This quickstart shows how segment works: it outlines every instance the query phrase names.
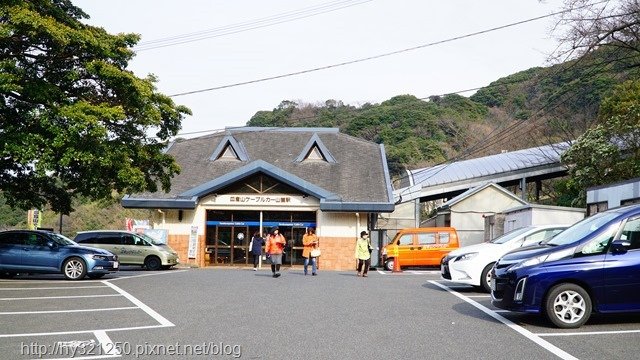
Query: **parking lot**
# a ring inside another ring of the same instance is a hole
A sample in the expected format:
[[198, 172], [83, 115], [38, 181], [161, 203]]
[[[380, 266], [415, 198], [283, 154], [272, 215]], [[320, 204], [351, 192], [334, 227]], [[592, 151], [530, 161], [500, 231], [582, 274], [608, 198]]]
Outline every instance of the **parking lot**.
[[254, 272], [249, 269], [181, 269], [153, 272], [130, 268], [100, 280], [65, 281], [59, 276], [21, 276], [0, 282], [0, 359], [61, 358], [162, 358], [174, 355], [190, 358], [306, 359], [355, 358], [559, 359], [628, 359], [638, 357], [640, 345], [636, 340], [640, 331], [640, 315], [595, 316], [579, 330], [561, 330], [552, 327], [540, 317], [499, 311], [490, 305], [490, 296], [471, 287], [461, 286], [441, 280], [437, 271], [409, 270], [399, 273], [373, 270], [368, 278], [355, 277], [355, 272], [321, 271], [317, 277], [303, 276], [301, 269], [288, 269], [276, 280], [265, 270]]

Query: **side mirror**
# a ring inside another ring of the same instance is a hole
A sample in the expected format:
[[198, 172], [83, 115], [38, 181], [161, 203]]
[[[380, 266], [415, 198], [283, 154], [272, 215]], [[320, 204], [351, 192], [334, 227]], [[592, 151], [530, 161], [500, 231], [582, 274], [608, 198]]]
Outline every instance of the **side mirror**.
[[52, 249], [57, 248], [57, 243], [53, 242], [55, 241], [50, 240], [49, 239], [46, 243], [47, 246]]
[[631, 245], [631, 242], [626, 240], [616, 240], [612, 242], [611, 247], [612, 252], [616, 254], [621, 254], [626, 253], [628, 249]]

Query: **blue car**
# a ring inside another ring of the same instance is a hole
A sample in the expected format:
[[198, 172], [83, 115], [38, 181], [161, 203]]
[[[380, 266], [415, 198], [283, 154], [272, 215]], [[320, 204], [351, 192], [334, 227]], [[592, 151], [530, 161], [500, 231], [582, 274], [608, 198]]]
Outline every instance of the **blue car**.
[[94, 279], [102, 277], [106, 274], [118, 271], [119, 265], [117, 256], [105, 250], [81, 246], [62, 235], [51, 232], [26, 230], [12, 230], [0, 232], [0, 275], [11, 277], [17, 273], [62, 273], [68, 280], [78, 280], [88, 276]]
[[577, 223], [545, 243], [516, 250], [508, 253], [498, 260], [493, 269], [492, 288], [492, 304], [503, 309], [520, 312], [543, 314], [556, 326], [562, 328], [577, 328], [586, 323], [592, 312], [607, 313], [640, 311], [640, 205], [631, 205], [598, 213]]

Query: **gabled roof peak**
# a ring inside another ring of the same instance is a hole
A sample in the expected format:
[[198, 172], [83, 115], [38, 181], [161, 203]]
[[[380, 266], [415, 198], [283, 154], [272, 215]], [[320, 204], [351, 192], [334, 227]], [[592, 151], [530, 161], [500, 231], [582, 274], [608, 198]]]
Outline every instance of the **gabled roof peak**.
[[302, 162], [306, 160], [320, 160], [325, 161], [329, 163], [337, 163], [336, 159], [333, 156], [328, 149], [324, 144], [319, 137], [317, 133], [314, 133], [313, 135], [304, 147], [294, 162]]
[[240, 142], [237, 141], [232, 135], [228, 134], [222, 139], [213, 153], [209, 159], [213, 161], [222, 159], [227, 160], [233, 160], [246, 161], [248, 160], [248, 156], [246, 151]]

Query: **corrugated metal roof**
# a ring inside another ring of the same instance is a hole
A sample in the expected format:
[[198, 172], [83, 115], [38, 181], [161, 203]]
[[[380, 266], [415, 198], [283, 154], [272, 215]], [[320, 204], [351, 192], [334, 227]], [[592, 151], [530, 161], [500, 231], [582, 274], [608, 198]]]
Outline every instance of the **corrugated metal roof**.
[[494, 175], [546, 165], [560, 163], [560, 156], [569, 146], [565, 143], [559, 143], [487, 156], [479, 158], [460, 161], [452, 163], [439, 165], [432, 167], [413, 170], [408, 171], [413, 184], [419, 184], [425, 187], [482, 177]]

